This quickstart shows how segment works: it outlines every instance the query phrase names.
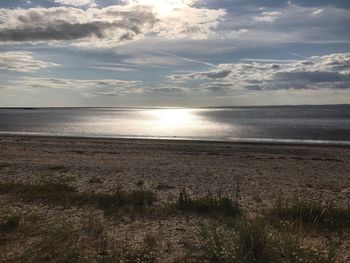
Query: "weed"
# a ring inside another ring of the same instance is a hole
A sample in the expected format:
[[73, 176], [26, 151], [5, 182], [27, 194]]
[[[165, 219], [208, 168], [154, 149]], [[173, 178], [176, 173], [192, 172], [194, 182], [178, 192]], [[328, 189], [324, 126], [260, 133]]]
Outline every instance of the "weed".
[[64, 205], [70, 202], [70, 198], [76, 191], [74, 187], [69, 186], [65, 184], [61, 184], [51, 183], [36, 185], [27, 184], [11, 183], [0, 183], [0, 194], [11, 194], [20, 195], [26, 199], [30, 201], [41, 200], [59, 204]]
[[241, 221], [236, 225], [234, 229], [230, 229], [221, 227], [209, 227], [203, 224], [200, 228], [201, 232], [200, 232], [202, 243], [201, 250], [204, 254], [204, 258], [212, 262], [236, 262], [238, 263], [269, 262], [270, 255], [269, 252], [271, 240], [263, 225], [258, 221]]
[[49, 224], [45, 230], [45, 234], [43, 235], [42, 239], [25, 252], [22, 256], [20, 262], [68, 262], [86, 262], [80, 254], [78, 246], [78, 235], [74, 231], [71, 225], [67, 222], [58, 222]]
[[78, 192], [74, 187], [63, 184], [49, 184], [33, 185], [27, 184], [5, 183], [0, 183], [0, 194], [12, 194], [19, 195], [29, 201], [34, 201], [38, 200], [59, 205], [67, 206], [74, 205], [78, 206], [91, 205], [101, 209], [110, 214], [113, 214], [122, 208], [127, 208], [138, 211], [141, 211], [152, 206], [156, 198], [153, 192], [146, 190], [138, 190], [130, 192], [126, 192], [118, 190], [115, 194], [101, 193], [90, 193]]
[[22, 219], [18, 216], [8, 216], [4, 218], [0, 221], [0, 232], [12, 232], [18, 227], [20, 223], [20, 219]]
[[154, 188], [157, 190], [167, 190], [174, 189], [175, 187], [171, 185], [164, 183], [160, 183]]
[[0, 170], [7, 168], [11, 166], [11, 164], [5, 163], [0, 163]]
[[219, 195], [215, 196], [209, 192], [207, 196], [200, 198], [195, 199], [191, 197], [186, 191], [186, 189], [182, 189], [179, 193], [177, 204], [178, 209], [184, 211], [195, 212], [208, 215], [234, 216], [241, 215], [241, 210], [238, 204], [227, 197]]
[[321, 263], [335, 263], [337, 259], [337, 255], [338, 247], [334, 245], [330, 245], [328, 250], [325, 254], [317, 251], [314, 251], [304, 245], [302, 246], [300, 243], [300, 236], [289, 233], [279, 233], [274, 240], [273, 247], [276, 257], [278, 261], [287, 262], [298, 262]]
[[68, 170], [65, 166], [61, 165], [51, 165], [47, 167], [48, 170], [53, 171], [66, 171]]
[[270, 245], [271, 237], [267, 232], [263, 223], [259, 220], [251, 221], [247, 221], [249, 220], [240, 222], [237, 228], [237, 236], [238, 238], [236, 248], [236, 255], [240, 260], [237, 262], [269, 262], [269, 254], [268, 250]]
[[138, 182], [137, 180], [136, 186], [141, 187], [144, 185], [144, 181], [143, 180], [139, 180]]
[[157, 239], [156, 238], [153, 234], [149, 233], [148, 232], [144, 238], [144, 242], [143, 242], [145, 247], [148, 247], [150, 249], [155, 249], [158, 243]]
[[103, 181], [99, 178], [95, 176], [91, 178], [88, 182], [92, 184], [101, 184]]
[[240, 219], [233, 228], [226, 228], [222, 226], [216, 226], [206, 224], [200, 226], [200, 234], [202, 259], [211, 262], [253, 263], [282, 262], [297, 262], [320, 263], [336, 263], [338, 247], [334, 244], [329, 246], [328, 252], [320, 252], [312, 250], [301, 244], [299, 236], [288, 233], [277, 233], [269, 232], [261, 220], [254, 220]]
[[350, 209], [338, 208], [331, 206], [325, 207], [318, 203], [304, 200], [295, 199], [293, 200], [279, 200], [272, 209], [270, 213], [271, 216], [286, 220], [291, 221], [297, 226], [301, 224], [309, 225], [316, 229], [318, 225], [332, 228], [337, 227], [350, 227]]
[[201, 239], [200, 249], [202, 257], [210, 262], [229, 262], [235, 258], [235, 233], [231, 230], [225, 229], [221, 227], [211, 225], [203, 224], [200, 227], [200, 241]]

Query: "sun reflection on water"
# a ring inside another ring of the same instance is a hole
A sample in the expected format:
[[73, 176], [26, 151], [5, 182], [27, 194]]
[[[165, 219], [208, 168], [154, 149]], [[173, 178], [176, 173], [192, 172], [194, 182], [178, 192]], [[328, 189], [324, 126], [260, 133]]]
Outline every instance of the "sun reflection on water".
[[142, 126], [138, 125], [138, 129], [142, 131], [143, 134], [162, 137], [192, 138], [205, 138], [212, 134], [216, 134], [233, 128], [229, 125], [227, 125], [213, 121], [206, 115], [207, 109], [191, 108], [166, 108], [162, 109], [154, 109], [146, 110], [142, 112], [143, 117]]
[[182, 129], [187, 128], [194, 125], [196, 122], [200, 121], [200, 117], [195, 114], [194, 110], [188, 109], [156, 109], [145, 113], [151, 118], [148, 123], [154, 128], [161, 129]]

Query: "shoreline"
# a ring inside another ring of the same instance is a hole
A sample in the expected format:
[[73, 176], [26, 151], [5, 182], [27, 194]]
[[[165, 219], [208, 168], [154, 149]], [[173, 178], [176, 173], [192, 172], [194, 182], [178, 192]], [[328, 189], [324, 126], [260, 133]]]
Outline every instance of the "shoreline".
[[210, 143], [233, 144], [261, 145], [294, 146], [328, 147], [341, 147], [350, 148], [350, 141], [322, 140], [296, 139], [281, 139], [259, 138], [236, 138], [229, 140], [221, 139], [200, 139], [177, 137], [161, 137], [129, 136], [104, 136], [96, 135], [98, 136], [90, 135], [80, 136], [76, 135], [64, 134], [37, 133], [35, 132], [4, 132], [0, 131], [0, 137], [31, 137], [44, 138], [71, 139], [100, 140], [109, 140], [146, 141], [173, 142], [202, 143]]

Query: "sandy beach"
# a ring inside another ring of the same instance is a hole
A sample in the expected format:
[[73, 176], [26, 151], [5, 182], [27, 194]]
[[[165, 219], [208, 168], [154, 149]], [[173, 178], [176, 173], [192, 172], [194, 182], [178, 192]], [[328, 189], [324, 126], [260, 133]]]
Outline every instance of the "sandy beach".
[[[144, 189], [152, 191], [157, 195], [155, 207], [165, 207], [175, 202], [178, 198], [180, 189], [184, 188], [194, 198], [200, 198], [210, 193], [229, 197], [238, 200], [240, 206], [248, 218], [254, 218], [265, 213], [280, 198], [300, 198], [338, 207], [347, 208], [350, 202], [350, 147], [287, 145], [245, 144], [222, 142], [179, 141], [159, 140], [103, 139], [9, 136], [1, 135], [0, 140], [0, 182], [21, 184], [64, 183], [76, 188], [78, 192], [115, 193], [117, 188], [129, 191]], [[195, 234], [199, 221], [207, 219], [203, 216], [195, 214], [169, 214], [138, 216], [132, 219], [129, 215], [121, 216], [117, 219], [105, 216], [100, 210], [96, 209], [97, 214], [107, 228], [108, 235], [122, 242], [137, 243], [148, 233], [155, 235], [160, 247], [157, 256], [158, 262], [177, 262], [186, 255], [191, 244], [187, 244], [189, 240], [196, 240]], [[15, 213], [29, 216], [33, 211], [50, 221], [59, 218], [70, 220], [80, 226], [92, 209], [78, 206], [64, 207], [46, 203], [42, 201], [27, 201], [10, 194], [0, 194], [1, 213]], [[36, 242], [38, 234], [19, 232], [0, 239], [0, 250], [5, 251], [3, 261], [14, 259], [32, 244]], [[339, 232], [326, 234], [341, 240], [339, 263], [350, 259], [350, 233], [348, 229], [343, 229]], [[310, 242], [312, 249], [325, 249], [324, 238], [308, 232], [304, 240], [315, 240]]]

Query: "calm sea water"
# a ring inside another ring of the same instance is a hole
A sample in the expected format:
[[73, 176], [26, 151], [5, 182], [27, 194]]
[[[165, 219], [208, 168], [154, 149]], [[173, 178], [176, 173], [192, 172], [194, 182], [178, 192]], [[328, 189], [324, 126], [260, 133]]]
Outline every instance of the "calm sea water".
[[272, 107], [245, 107], [223, 108], [95, 108], [46, 108], [24, 109], [0, 109], [0, 133], [60, 135], [59, 136], [108, 137], [149, 138], [210, 140], [235, 141], [272, 141], [322, 143], [331, 143], [350, 144], [350, 105], [340, 105], [338, 106], [294, 106]]

